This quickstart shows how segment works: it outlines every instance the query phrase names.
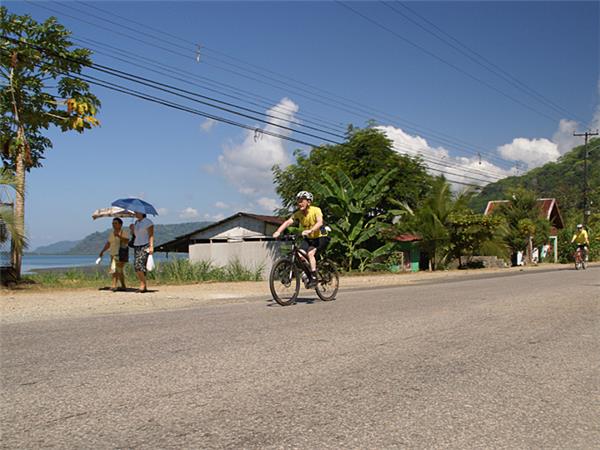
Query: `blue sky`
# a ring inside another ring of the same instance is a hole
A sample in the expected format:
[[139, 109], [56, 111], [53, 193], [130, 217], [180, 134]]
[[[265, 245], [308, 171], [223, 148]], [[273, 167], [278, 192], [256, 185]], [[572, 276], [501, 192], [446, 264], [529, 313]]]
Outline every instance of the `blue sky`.
[[[599, 2], [349, 2], [234, 2], [4, 2], [11, 13], [27, 13], [41, 21], [52, 15], [73, 32], [77, 45], [94, 49], [94, 62], [210, 97], [276, 116], [271, 122], [316, 134], [322, 138], [313, 138], [222, 111], [90, 70], [88, 74], [257, 128], [274, 131], [318, 145], [324, 138], [341, 140], [322, 131], [342, 132], [349, 122], [362, 127], [371, 119], [392, 138], [399, 152], [424, 154], [433, 172], [443, 170], [456, 182], [478, 184], [537, 166], [555, 159], [582, 141], [571, 134], [599, 127]], [[103, 126], [83, 134], [49, 131], [55, 147], [47, 152], [43, 168], [33, 170], [28, 177], [26, 220], [32, 248], [61, 240], [74, 240], [109, 226], [108, 220], [91, 221], [91, 212], [120, 197], [139, 196], [152, 203], [162, 213], [154, 219], [157, 224], [220, 219], [238, 211], [268, 214], [279, 205], [269, 170], [272, 164], [290, 164], [294, 148], [310, 151], [309, 147], [162, 106], [92, 85], [103, 106], [98, 116]], [[475, 62], [494, 65], [491, 72]]]

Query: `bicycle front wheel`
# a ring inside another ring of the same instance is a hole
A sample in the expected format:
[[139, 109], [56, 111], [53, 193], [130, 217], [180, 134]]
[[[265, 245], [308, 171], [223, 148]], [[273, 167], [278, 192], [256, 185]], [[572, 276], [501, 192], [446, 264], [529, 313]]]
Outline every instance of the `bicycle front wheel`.
[[336, 267], [333, 262], [326, 260], [319, 263], [316, 292], [320, 299], [324, 301], [330, 301], [335, 300], [339, 287], [339, 275]]
[[286, 258], [282, 258], [275, 262], [271, 270], [269, 280], [269, 286], [273, 299], [279, 304], [283, 306], [287, 306], [295, 302], [300, 289], [300, 280], [298, 273], [291, 260]]

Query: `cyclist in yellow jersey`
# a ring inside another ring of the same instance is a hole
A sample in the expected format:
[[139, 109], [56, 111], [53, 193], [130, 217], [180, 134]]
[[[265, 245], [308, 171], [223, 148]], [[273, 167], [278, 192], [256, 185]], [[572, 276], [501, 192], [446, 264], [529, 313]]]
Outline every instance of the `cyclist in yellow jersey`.
[[582, 224], [578, 224], [576, 233], [572, 237], [571, 243], [575, 242], [578, 248], [581, 247], [583, 252], [585, 261], [587, 261], [588, 257], [589, 239], [587, 231], [584, 229]]
[[288, 219], [273, 233], [273, 237], [277, 238], [284, 230], [298, 220], [302, 228], [303, 241], [300, 247], [306, 254], [311, 268], [311, 279], [309, 283], [309, 287], [315, 287], [317, 278], [316, 273], [317, 268], [316, 259], [316, 255], [318, 251], [323, 251], [329, 243], [330, 238], [321, 232], [324, 225], [321, 209], [316, 206], [312, 205], [313, 196], [310, 192], [304, 191], [300, 191], [296, 197], [298, 210]]

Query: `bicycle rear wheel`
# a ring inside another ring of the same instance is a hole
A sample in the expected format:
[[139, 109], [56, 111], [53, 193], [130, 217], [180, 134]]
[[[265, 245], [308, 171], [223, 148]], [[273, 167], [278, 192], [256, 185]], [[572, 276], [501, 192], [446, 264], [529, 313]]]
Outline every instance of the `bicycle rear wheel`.
[[279, 304], [283, 306], [287, 306], [295, 302], [300, 289], [300, 278], [297, 270], [290, 259], [284, 258], [280, 258], [272, 267], [269, 278], [269, 286], [273, 299]]
[[333, 262], [327, 260], [319, 262], [316, 292], [320, 299], [324, 301], [330, 301], [335, 300], [339, 287], [339, 275], [336, 267]]

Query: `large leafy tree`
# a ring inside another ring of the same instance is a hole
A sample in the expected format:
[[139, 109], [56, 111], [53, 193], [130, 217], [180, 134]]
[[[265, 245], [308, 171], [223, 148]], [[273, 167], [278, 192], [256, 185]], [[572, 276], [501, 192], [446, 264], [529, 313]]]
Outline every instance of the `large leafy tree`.
[[353, 182], [348, 175], [341, 170], [337, 170], [335, 178], [326, 173], [322, 174], [322, 182], [315, 184], [314, 189], [321, 204], [326, 205], [329, 211], [329, 219], [328, 224], [332, 227], [331, 240], [332, 250], [341, 254], [346, 270], [351, 271], [357, 264], [359, 271], [364, 271], [368, 264], [378, 257], [384, 256], [392, 244], [383, 244], [377, 240], [387, 214], [381, 214], [377, 206], [390, 188], [390, 181], [396, 175], [396, 171], [381, 171], [373, 176], [363, 185]]
[[393, 149], [392, 142], [379, 130], [372, 128], [360, 129], [350, 127], [345, 142], [338, 145], [325, 145], [314, 148], [308, 155], [300, 151], [295, 152], [296, 162], [284, 168], [277, 166], [273, 168], [276, 190], [283, 202], [285, 212], [294, 206], [296, 193], [301, 190], [309, 190], [323, 179], [322, 173], [336, 174], [338, 170], [343, 171], [355, 186], [365, 186], [368, 181], [382, 170], [386, 172], [395, 171], [389, 179], [389, 188], [376, 206], [384, 211], [396, 207], [394, 201], [402, 201], [413, 207], [417, 206], [421, 198], [428, 192], [432, 178], [426, 171], [425, 167], [420, 159], [400, 154]]
[[467, 211], [463, 211], [451, 214], [448, 218], [448, 222], [450, 246], [450, 253], [454, 258], [458, 259], [459, 267], [463, 266], [462, 256], [483, 255], [493, 255], [503, 257], [507, 257], [507, 249], [502, 237], [505, 229], [501, 218], [497, 216], [488, 216]]
[[[24, 219], [26, 174], [31, 168], [40, 167], [46, 150], [52, 147], [52, 143], [43, 133], [52, 125], [64, 131], [74, 130], [80, 133], [99, 124], [94, 116], [101, 103], [90, 91], [88, 84], [77, 77], [85, 67], [91, 64], [91, 50], [75, 48], [69, 38], [70, 32], [52, 17], [40, 24], [27, 15], [16, 15], [9, 13], [6, 7], [0, 7], [0, 76], [2, 83], [0, 90], [0, 143], [1, 155], [4, 165], [14, 171], [16, 189], [14, 214], [15, 224], [20, 234], [24, 235], [25, 223]], [[21, 251], [16, 251], [13, 257], [18, 277], [21, 269]]]

